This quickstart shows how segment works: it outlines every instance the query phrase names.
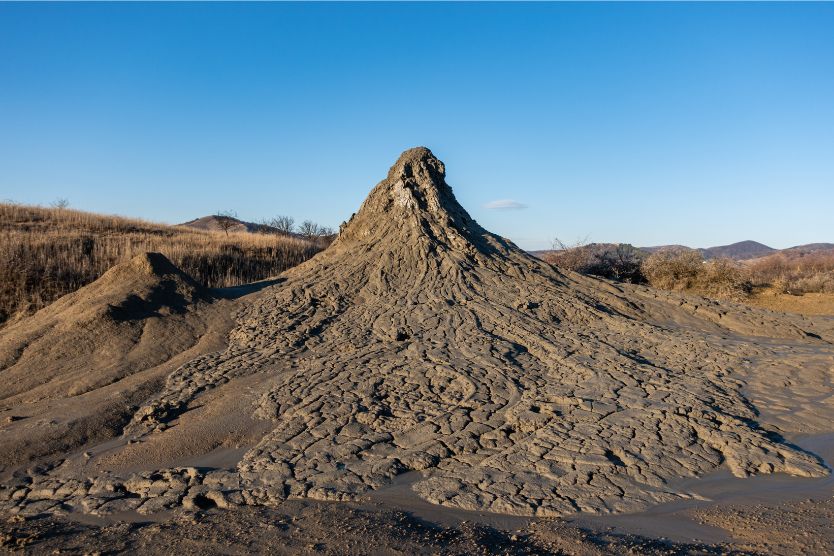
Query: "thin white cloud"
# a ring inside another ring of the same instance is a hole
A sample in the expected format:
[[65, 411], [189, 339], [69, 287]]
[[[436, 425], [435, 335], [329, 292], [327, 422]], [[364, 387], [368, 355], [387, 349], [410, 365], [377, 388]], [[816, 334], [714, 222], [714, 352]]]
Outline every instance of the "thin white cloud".
[[484, 208], [488, 209], [499, 210], [518, 210], [527, 208], [526, 204], [510, 199], [500, 199], [485, 204]]

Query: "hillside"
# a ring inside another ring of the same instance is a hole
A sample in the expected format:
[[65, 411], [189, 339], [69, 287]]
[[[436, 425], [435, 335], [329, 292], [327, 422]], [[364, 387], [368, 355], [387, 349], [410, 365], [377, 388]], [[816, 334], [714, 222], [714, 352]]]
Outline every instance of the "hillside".
[[694, 249], [700, 251], [705, 260], [720, 258], [727, 258], [740, 261], [745, 260], [750, 260], [777, 254], [794, 255], [810, 254], [826, 251], [834, 251], [834, 243], [814, 243], [795, 246], [783, 249], [776, 249], [752, 240], [747, 240], [731, 244], [704, 248], [693, 248], [681, 245], [668, 245], [645, 247], [638, 248], [647, 253], [651, 253], [662, 250], [687, 250]]
[[283, 216], [272, 219], [269, 223], [254, 223], [241, 220], [233, 216], [220, 214], [201, 217], [178, 225], [178, 226], [206, 231], [228, 233], [251, 233], [280, 235], [285, 237], [302, 239], [313, 242], [321, 248], [325, 248], [335, 239], [336, 233], [330, 228], [308, 220], [296, 225], [293, 218]]
[[670, 244], [668, 245], [664, 245], [644, 247], [639, 247], [640, 250], [650, 254], [658, 251], [669, 250], [692, 250], [693, 248], [678, 244]]
[[235, 217], [227, 216], [210, 215], [187, 221], [177, 226], [196, 229], [204, 231], [238, 233], [242, 232], [257, 233], [267, 233], [280, 234], [279, 230], [265, 224], [258, 224], [241, 220]]
[[705, 260], [720, 258], [729, 258], [735, 260], [745, 260], [764, 256], [775, 253], [777, 250], [755, 241], [748, 240], [726, 245], [700, 249]]
[[743, 260], [755, 258], [775, 253], [777, 250], [755, 241], [749, 240], [739, 242], [727, 245], [716, 246], [705, 248], [694, 248], [681, 245], [668, 245], [644, 247], [639, 248], [646, 253], [651, 253], [663, 250], [689, 250], [693, 249], [699, 251], [705, 260], [720, 258], [729, 258], [735, 260]]
[[[26, 421], [25, 434], [4, 436], [4, 449], [0, 455], [0, 470], [46, 456], [65, 453], [91, 441], [101, 441], [119, 434], [131, 415], [129, 408], [141, 402], [162, 387], [162, 378], [185, 359], [195, 357], [207, 349], [219, 347], [222, 336], [229, 328], [228, 304], [176, 268], [163, 255], [147, 252], [114, 267], [93, 283], [66, 295], [34, 315], [6, 327], [0, 337], [0, 367], [4, 379], [0, 385], [0, 412], [14, 407], [13, 419]], [[57, 407], [60, 419], [49, 419]]]
[[96, 280], [112, 267], [145, 252], [160, 252], [203, 286], [213, 288], [233, 286], [267, 278], [308, 259], [322, 248], [317, 244], [303, 239], [270, 234], [232, 233], [213, 232], [151, 223], [140, 220], [94, 214], [75, 210], [47, 208], [0, 203], [0, 325], [9, 319], [30, 314], [62, 296]]
[[787, 255], [803, 255], [824, 252], [834, 252], [834, 243], [813, 243], [796, 246], [781, 250], [780, 253]]

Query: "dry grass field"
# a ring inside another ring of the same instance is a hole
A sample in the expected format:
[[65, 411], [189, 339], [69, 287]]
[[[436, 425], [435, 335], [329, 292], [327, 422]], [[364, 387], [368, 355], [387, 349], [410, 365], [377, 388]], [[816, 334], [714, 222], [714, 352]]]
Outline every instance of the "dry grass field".
[[258, 234], [243, 232], [213, 232], [60, 208], [47, 208], [0, 203], [0, 325], [15, 317], [29, 314], [49, 304], [56, 299], [94, 281], [110, 268], [143, 252], [160, 252], [203, 285], [209, 287], [227, 287], [251, 282], [273, 276], [312, 257], [321, 248], [312, 242], [303, 239], [273, 234]]
[[810, 293], [834, 294], [834, 252], [829, 250], [821, 252], [792, 254], [788, 253], [780, 253], [750, 261], [746, 267], [757, 285], [768, 285], [774, 288], [780, 293], [799, 295]]

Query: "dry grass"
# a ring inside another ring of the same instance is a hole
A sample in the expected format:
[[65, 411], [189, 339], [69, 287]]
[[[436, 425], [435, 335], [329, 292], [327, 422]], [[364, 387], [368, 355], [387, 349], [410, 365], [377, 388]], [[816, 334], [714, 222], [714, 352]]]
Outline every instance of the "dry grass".
[[[754, 304], [813, 314], [813, 307], [804, 307], [814, 299], [821, 303], [825, 294], [834, 294], [834, 253], [828, 252], [794, 255], [781, 253], [762, 258], [750, 263], [741, 263], [728, 259], [715, 259], [704, 262], [698, 252], [669, 250], [654, 253], [645, 259], [642, 266], [643, 273], [652, 286], [665, 289], [694, 291], [706, 296], [741, 301], [749, 301]], [[802, 301], [797, 300], [799, 295], [822, 294]], [[786, 298], [778, 297], [786, 294]]]
[[663, 289], [676, 290], [686, 290], [694, 287], [699, 275], [703, 269], [703, 259], [697, 251], [685, 250], [663, 250], [652, 253], [644, 260], [641, 266], [642, 272], [652, 286]]
[[827, 251], [823, 252], [797, 255], [778, 254], [758, 259], [749, 265], [749, 271], [754, 277], [754, 281], [757, 286], [769, 286], [781, 293], [799, 295], [809, 293], [834, 293], [834, 253]]
[[692, 250], [662, 250], [651, 254], [644, 260], [641, 266], [642, 273], [653, 287], [670, 290], [689, 291], [715, 298], [742, 301], [746, 299], [752, 290], [752, 285], [749, 271], [733, 260], [722, 258], [704, 261], [700, 252]]
[[113, 266], [143, 252], [153, 251], [163, 253], [175, 264], [206, 287], [221, 287], [239, 285], [273, 276], [312, 257], [322, 247], [302, 239], [271, 234], [209, 232], [60, 208], [46, 208], [0, 203], [0, 324], [17, 315], [29, 314], [62, 296], [92, 282]]

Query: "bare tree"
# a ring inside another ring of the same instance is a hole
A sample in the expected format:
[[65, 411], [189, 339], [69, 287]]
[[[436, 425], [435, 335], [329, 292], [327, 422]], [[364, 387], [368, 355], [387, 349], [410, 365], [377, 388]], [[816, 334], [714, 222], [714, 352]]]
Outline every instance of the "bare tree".
[[235, 227], [239, 222], [237, 219], [237, 213], [232, 210], [225, 210], [223, 211], [218, 211], [214, 216], [215, 220], [219, 226], [225, 233], [228, 237], [229, 230]]
[[54, 201], [50, 204], [54, 208], [61, 209], [65, 209], [69, 207], [69, 200], [66, 198], [59, 198]]
[[310, 220], [305, 220], [298, 226], [298, 233], [303, 237], [314, 243], [321, 248], [326, 248], [331, 242], [335, 236], [334, 230], [330, 227], [322, 226]]
[[318, 224], [310, 220], [305, 220], [299, 225], [298, 229], [298, 233], [305, 238], [312, 239], [318, 236], [320, 228]]
[[269, 220], [268, 225], [274, 228], [280, 232], [288, 234], [292, 233], [295, 227], [295, 222], [294, 218], [290, 216], [279, 215]]

